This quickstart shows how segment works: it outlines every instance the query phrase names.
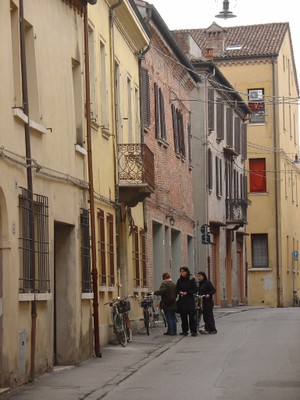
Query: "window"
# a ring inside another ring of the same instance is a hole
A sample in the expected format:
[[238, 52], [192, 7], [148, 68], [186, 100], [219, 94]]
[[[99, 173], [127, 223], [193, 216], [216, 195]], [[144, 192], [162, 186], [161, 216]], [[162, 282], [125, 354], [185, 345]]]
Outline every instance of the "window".
[[215, 116], [214, 111], [215, 110], [214, 105], [214, 89], [213, 87], [209, 87], [208, 90], [208, 129], [209, 131], [213, 131], [214, 129], [214, 120]]
[[105, 286], [113, 286], [115, 283], [115, 272], [114, 239], [114, 226], [113, 215], [109, 213], [105, 214], [102, 209], [98, 209], [98, 260], [99, 264], [100, 285]]
[[239, 155], [241, 151], [241, 124], [240, 119], [239, 117], [235, 117], [234, 122], [234, 146], [235, 150]]
[[134, 270], [134, 287], [146, 287], [147, 285], [146, 260], [146, 252], [145, 231], [142, 229], [139, 230], [137, 226], [133, 226], [132, 231], [132, 255]]
[[216, 194], [218, 198], [221, 198], [222, 194], [222, 160], [218, 157], [215, 158], [216, 177]]
[[80, 221], [81, 229], [81, 256], [82, 278], [82, 292], [87, 293], [91, 292], [91, 285], [90, 252], [90, 237], [89, 214], [89, 210], [85, 209], [81, 209]]
[[183, 157], [185, 157], [186, 154], [185, 150], [184, 133], [184, 129], [183, 116], [181, 110], [177, 109], [173, 103], [171, 107], [172, 111], [173, 127], [174, 143], [175, 153]]
[[124, 125], [127, 127], [127, 131], [127, 139], [128, 143], [134, 143], [133, 133], [132, 114], [132, 82], [130, 77], [127, 77], [127, 124]]
[[216, 102], [217, 102], [217, 138], [219, 141], [224, 139], [224, 106], [221, 98], [218, 98]]
[[188, 150], [189, 164], [191, 167], [192, 163], [192, 150], [191, 146], [192, 138], [191, 129], [191, 125], [189, 122], [188, 127]]
[[268, 249], [268, 238], [267, 234], [252, 234], [251, 237], [252, 262], [252, 268], [269, 268]]
[[100, 122], [102, 129], [108, 129], [109, 127], [109, 123], [108, 100], [107, 80], [106, 63], [106, 50], [105, 43], [101, 41], [100, 42], [100, 100], [100, 116], [101, 120]]
[[250, 179], [250, 192], [266, 192], [266, 160], [264, 159], [249, 159]]
[[144, 126], [148, 128], [150, 127], [151, 120], [150, 119], [150, 94], [149, 75], [148, 70], [142, 67], [141, 72], [141, 89], [142, 93], [141, 102], [142, 111], [143, 121]]
[[244, 122], [241, 127], [241, 156], [242, 160], [246, 160], [247, 158], [247, 126]]
[[[49, 261], [49, 253], [48, 202], [48, 198], [44, 196], [35, 194], [33, 196], [34, 231], [32, 232], [30, 228], [32, 218], [31, 217], [32, 212], [30, 194], [27, 189], [21, 188], [22, 192], [19, 196], [20, 224], [20, 231], [21, 237], [19, 238], [21, 259], [20, 262], [20, 292], [38, 292], [43, 293], [50, 292]], [[34, 238], [34, 260], [33, 258], [31, 246], [32, 240]]]
[[90, 25], [88, 28], [88, 35], [89, 57], [89, 64], [90, 86], [90, 101], [91, 121], [94, 122], [98, 122], [98, 114], [97, 91], [97, 81], [96, 77], [95, 58], [95, 34], [94, 30]]
[[155, 120], [156, 138], [159, 139], [166, 141], [166, 131], [165, 116], [164, 101], [163, 94], [161, 90], [155, 82], [154, 86], [155, 98]]
[[233, 109], [231, 108], [227, 108], [226, 111], [226, 145], [231, 148], [233, 148]]
[[213, 169], [213, 165], [212, 154], [211, 149], [208, 149], [207, 158], [207, 164], [208, 174], [207, 178], [208, 182], [208, 187], [209, 191], [211, 191], [213, 187], [213, 175], [212, 177]]
[[83, 147], [83, 127], [82, 104], [82, 95], [81, 78], [82, 80], [81, 72], [81, 68], [80, 63], [73, 59], [72, 62], [73, 89], [73, 98], [74, 110], [73, 108], [76, 133], [76, 144], [77, 144]]
[[248, 105], [250, 109], [252, 112], [250, 116], [250, 123], [264, 123], [265, 121], [265, 110], [264, 93], [264, 89], [249, 89], [248, 92]]
[[20, 56], [19, 25], [19, 14], [18, 10], [16, 6], [13, 2], [10, 2], [11, 10], [11, 27], [12, 49], [12, 70], [14, 90], [14, 107], [18, 107], [22, 106], [22, 99], [21, 78], [21, 63]]

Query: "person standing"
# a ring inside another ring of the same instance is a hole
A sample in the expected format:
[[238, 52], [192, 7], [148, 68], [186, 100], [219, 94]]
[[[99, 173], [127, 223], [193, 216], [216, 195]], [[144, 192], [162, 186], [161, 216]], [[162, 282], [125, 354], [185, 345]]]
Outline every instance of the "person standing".
[[192, 336], [197, 336], [197, 332], [195, 316], [195, 302], [194, 295], [197, 291], [197, 286], [195, 278], [191, 276], [190, 272], [188, 268], [184, 266], [180, 268], [180, 276], [178, 280], [176, 285], [177, 289], [177, 293], [179, 296], [177, 303], [178, 309], [179, 314], [180, 312], [182, 329], [181, 335], [187, 336], [190, 329], [190, 331]]
[[163, 281], [160, 286], [159, 290], [153, 292], [155, 293], [153, 294], [161, 296], [161, 300], [160, 305], [161, 308], [164, 312], [166, 318], [167, 324], [167, 330], [163, 335], [177, 335], [177, 327], [176, 308], [177, 310], [176, 299], [177, 295], [176, 290], [176, 284], [173, 282], [169, 273], [165, 272], [162, 276]]
[[204, 272], [200, 271], [197, 276], [198, 278], [198, 294], [203, 296], [203, 317], [205, 329], [200, 331], [201, 334], [215, 334], [217, 333], [213, 311], [214, 304], [213, 299], [213, 295], [217, 292], [213, 285], [208, 279], [206, 274]]

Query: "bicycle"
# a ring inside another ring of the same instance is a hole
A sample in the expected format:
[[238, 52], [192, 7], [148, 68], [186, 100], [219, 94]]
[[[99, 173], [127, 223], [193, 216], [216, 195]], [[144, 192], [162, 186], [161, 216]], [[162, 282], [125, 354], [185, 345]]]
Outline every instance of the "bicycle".
[[130, 320], [128, 314], [131, 308], [130, 300], [126, 300], [130, 297], [135, 297], [133, 296], [128, 296], [124, 298], [119, 297], [114, 299], [104, 304], [109, 305], [112, 309], [112, 314], [113, 330], [120, 344], [124, 347], [132, 340], [132, 329]]
[[161, 319], [164, 324], [165, 328], [167, 325], [167, 323], [164, 311], [160, 306], [160, 305], [159, 301], [156, 306], [157, 310], [156, 315], [157, 313], [157, 320], [160, 320]]
[[143, 309], [144, 325], [146, 329], [147, 334], [150, 335], [150, 328], [154, 327], [159, 315], [156, 311], [154, 305], [154, 297], [152, 292], [149, 292], [145, 297], [141, 299], [140, 304], [140, 305]]
[[203, 313], [203, 298], [205, 295], [194, 294], [195, 302], [195, 312], [196, 328], [197, 332], [200, 332], [200, 328], [201, 316]]
[[293, 293], [293, 303], [294, 307], [300, 307], [300, 301], [299, 297], [297, 293], [299, 289], [299, 288], [297, 289], [292, 291]]

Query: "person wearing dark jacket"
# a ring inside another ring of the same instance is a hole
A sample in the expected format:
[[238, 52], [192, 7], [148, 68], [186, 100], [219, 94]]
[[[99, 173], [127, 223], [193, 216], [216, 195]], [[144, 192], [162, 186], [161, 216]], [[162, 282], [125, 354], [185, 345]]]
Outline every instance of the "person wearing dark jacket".
[[169, 273], [165, 272], [162, 276], [163, 281], [159, 289], [153, 293], [156, 295], [161, 296], [160, 307], [164, 311], [167, 323], [167, 332], [164, 333], [164, 335], [177, 335], [177, 327], [176, 308], [177, 310], [176, 301], [177, 294], [176, 291], [176, 284], [172, 280]]
[[204, 272], [200, 271], [198, 274], [198, 294], [203, 296], [203, 306], [202, 304], [203, 312], [203, 318], [205, 326], [205, 329], [200, 331], [201, 334], [216, 334], [217, 332], [214, 319], [213, 308], [214, 307], [213, 296], [216, 292], [216, 290], [213, 285], [208, 279]]
[[197, 284], [195, 278], [190, 276], [190, 272], [188, 268], [184, 266], [180, 268], [180, 276], [178, 280], [176, 285], [177, 289], [177, 293], [179, 296], [177, 303], [178, 308], [181, 318], [182, 331], [181, 335], [187, 336], [190, 329], [190, 331], [192, 336], [197, 336], [197, 331], [195, 317], [195, 302], [194, 295], [197, 291]]

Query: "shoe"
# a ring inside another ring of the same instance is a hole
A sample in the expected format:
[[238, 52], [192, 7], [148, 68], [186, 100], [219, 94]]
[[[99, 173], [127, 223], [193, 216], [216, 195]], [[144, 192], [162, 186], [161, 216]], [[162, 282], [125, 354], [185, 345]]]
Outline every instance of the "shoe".
[[166, 333], [163, 333], [163, 335], [170, 335], [172, 334], [168, 332], [164, 332]]
[[194, 331], [191, 335], [191, 336], [196, 337], [197, 335], [196, 331], [195, 333]]
[[200, 330], [200, 333], [203, 334], [208, 334], [211, 332], [204, 330]]
[[180, 335], [184, 336], [188, 336], [188, 332], [181, 332]]
[[217, 331], [215, 330], [211, 331], [208, 333], [213, 334], [217, 334]]

